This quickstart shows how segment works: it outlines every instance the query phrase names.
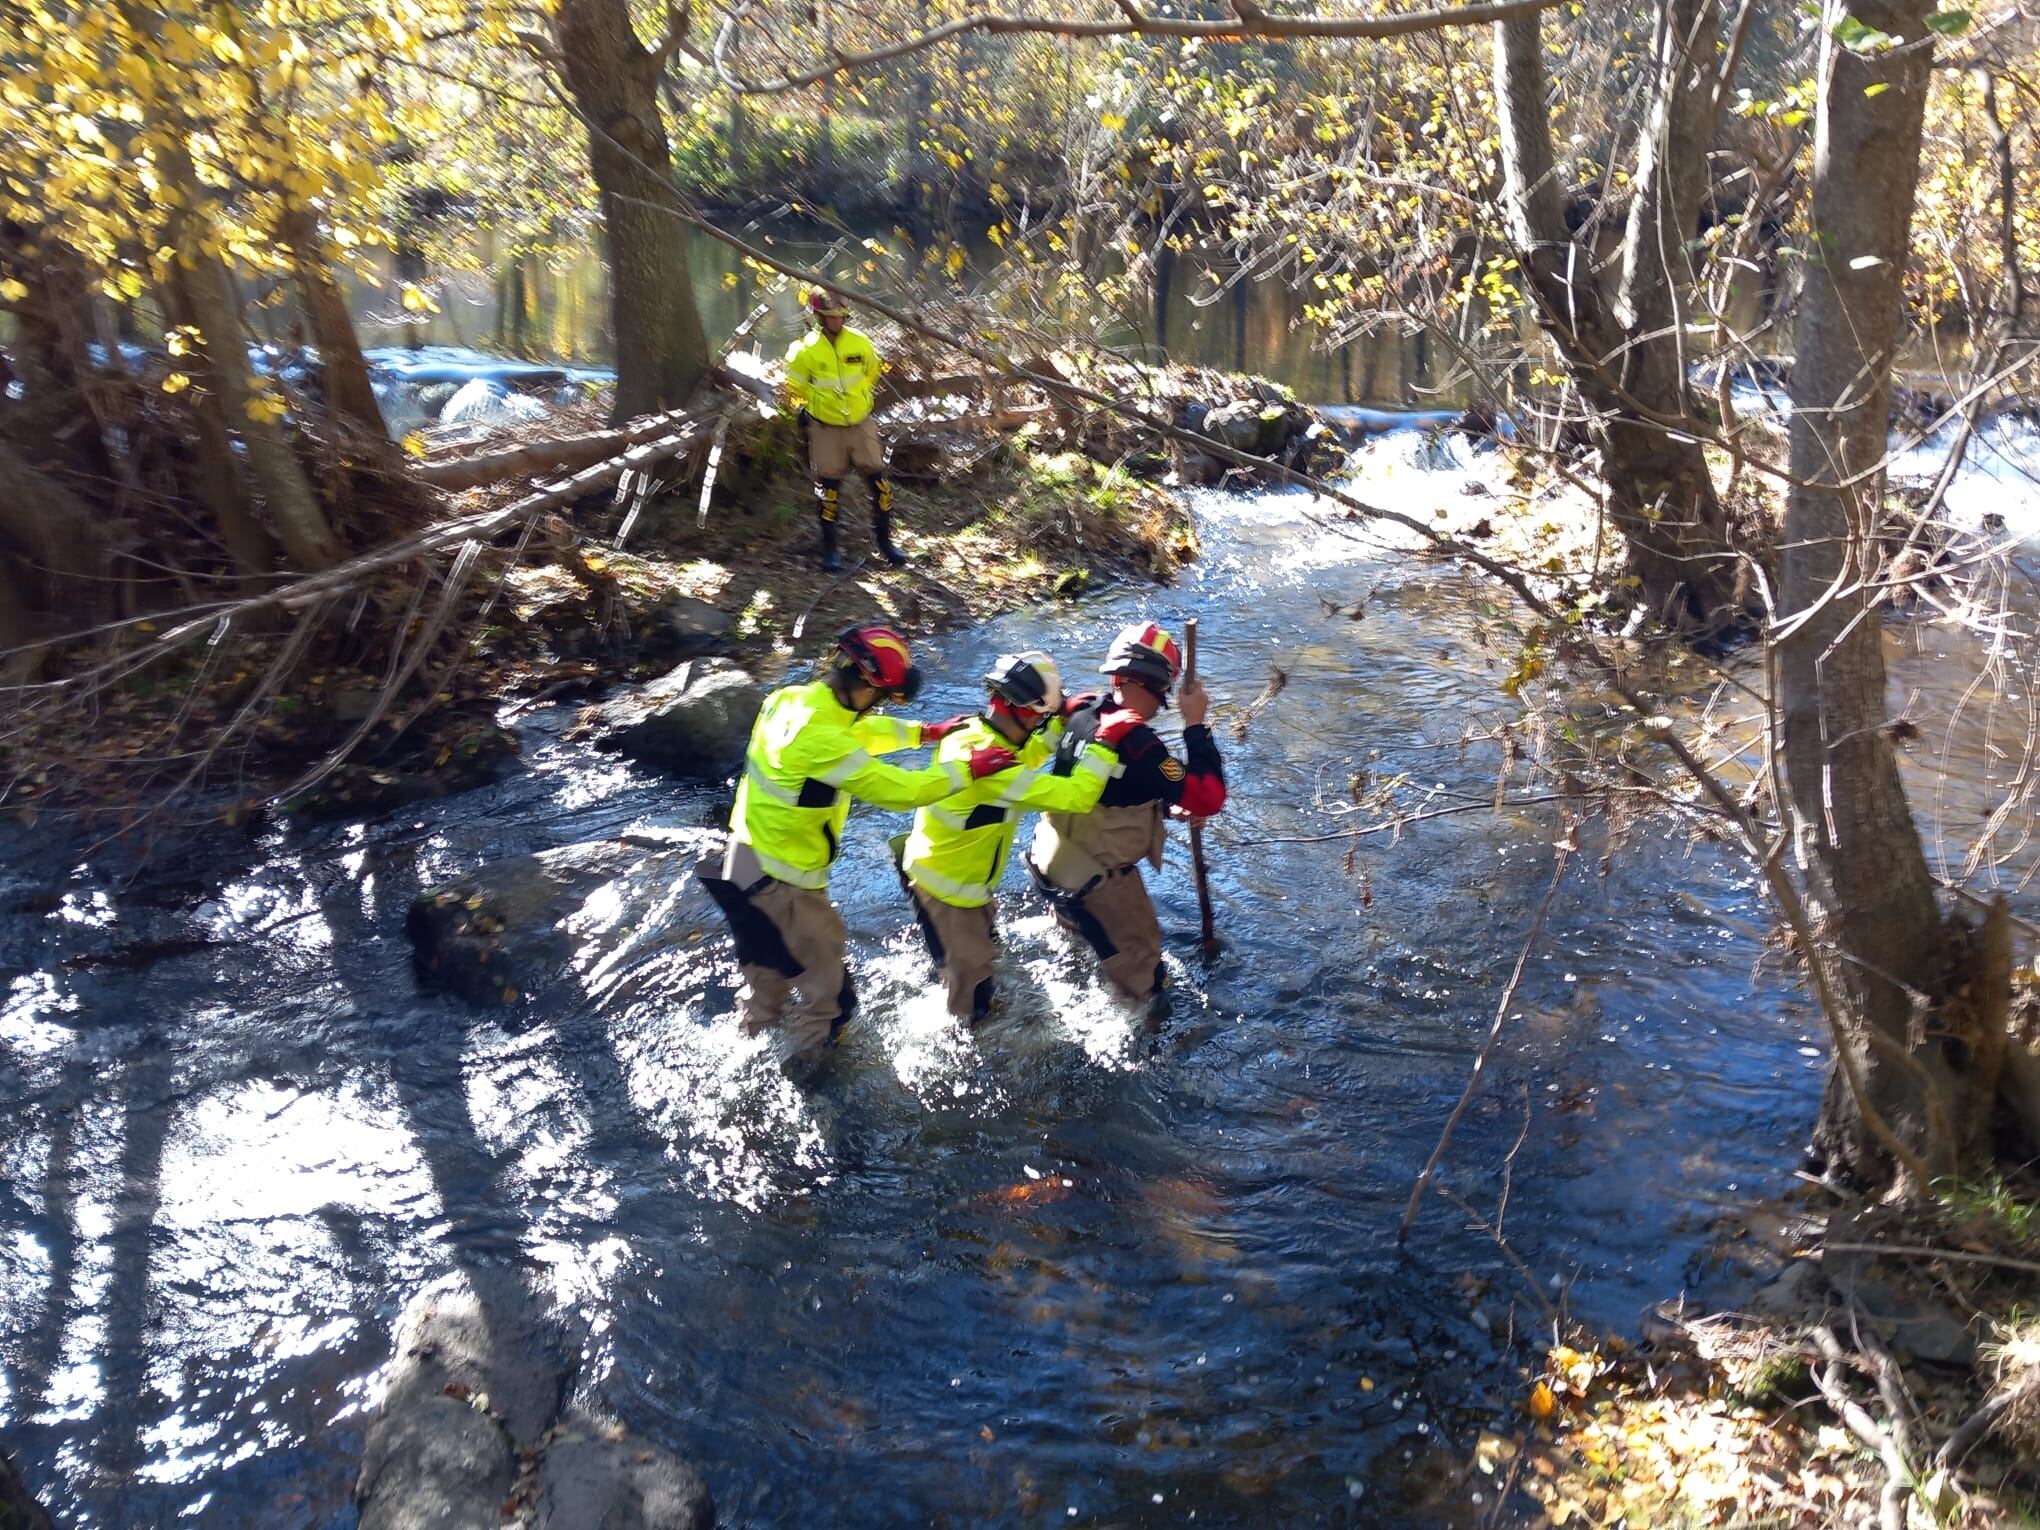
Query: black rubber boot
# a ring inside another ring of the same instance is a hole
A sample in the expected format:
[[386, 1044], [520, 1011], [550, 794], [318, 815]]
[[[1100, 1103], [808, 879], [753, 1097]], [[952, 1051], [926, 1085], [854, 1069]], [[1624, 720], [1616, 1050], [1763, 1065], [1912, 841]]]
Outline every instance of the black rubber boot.
[[909, 560], [892, 542], [892, 487], [890, 479], [881, 473], [869, 475], [867, 479], [872, 498], [872, 523], [874, 542], [882, 557], [894, 567], [904, 566]]
[[838, 530], [838, 512], [840, 500], [839, 481], [819, 479], [816, 484], [817, 509], [821, 527], [821, 566], [825, 572], [838, 572], [842, 567]]
[[885, 512], [873, 512], [873, 535], [877, 549], [887, 562], [895, 567], [905, 566], [909, 560], [891, 541], [891, 515]]

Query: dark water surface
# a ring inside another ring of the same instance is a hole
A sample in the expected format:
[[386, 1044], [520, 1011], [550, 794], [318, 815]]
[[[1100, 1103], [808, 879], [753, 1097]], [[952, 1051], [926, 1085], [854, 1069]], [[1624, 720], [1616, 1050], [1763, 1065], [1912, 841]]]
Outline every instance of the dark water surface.
[[[1025, 314], [1029, 322], [1089, 331], [1125, 354], [1260, 374], [1295, 388], [1299, 397], [1325, 402], [1455, 408], [1473, 396], [1453, 365], [1451, 348], [1423, 332], [1389, 328], [1327, 348], [1322, 331], [1305, 320], [1306, 295], [1279, 281], [1220, 282], [1234, 268], [1226, 260], [1164, 252], [1152, 295], [1134, 311], [1079, 310], [1057, 315]], [[403, 263], [389, 257], [381, 286], [353, 283], [354, 307], [364, 343], [373, 346], [455, 346], [604, 366], [615, 359], [604, 264], [598, 249], [583, 246], [569, 259], [513, 258], [486, 229], [472, 235], [473, 268], [411, 271], [434, 298], [436, 313], [405, 312], [400, 303]], [[779, 215], [739, 225], [741, 237], [798, 266], [841, 274], [848, 291], [871, 290], [912, 310], [916, 303], [896, 290], [901, 277], [914, 275], [918, 254], [891, 224], [870, 222], [845, 231]], [[764, 305], [749, 342], [775, 358], [806, 329], [797, 288], [771, 289], [728, 247], [697, 233], [689, 242], [689, 277], [710, 339], [726, 336]], [[979, 238], [960, 280], [974, 290], [996, 279], [1006, 253]], [[871, 277], [863, 275], [866, 238], [875, 238], [893, 252]]]
[[[1433, 1201], [1403, 1258], [1392, 1242], [1406, 1193], [1460, 1087], [1550, 871], [1548, 807], [1463, 813], [1353, 842], [1271, 843], [1340, 830], [1354, 772], [1407, 773], [1442, 807], [1494, 798], [1497, 751], [1461, 735], [1509, 716], [1470, 619], [1483, 590], [1406, 552], [1318, 529], [1295, 496], [1203, 499], [1206, 558], [1177, 585], [1005, 618], [924, 644], [932, 716], [973, 704], [972, 678], [999, 649], [1048, 645], [1080, 674], [1124, 619], [1199, 615], [1234, 802], [1209, 835], [1225, 954], [1207, 970], [1194, 954], [1196, 908], [1181, 842], [1155, 884], [1181, 986], [1173, 1019], [1150, 1039], [1107, 999], [1012, 877], [1005, 908], [1007, 1010], [971, 1040], [940, 1013], [883, 848], [891, 818], [859, 809], [836, 883], [865, 1005], [828, 1083], [803, 1097], [734, 1025], [734, 969], [697, 887], [626, 883], [583, 910], [575, 978], [521, 1011], [522, 1027], [416, 992], [401, 920], [417, 891], [492, 857], [616, 834], [719, 823], [720, 793], [682, 788], [533, 727], [527, 772], [497, 787], [350, 826], [273, 829], [120, 889], [17, 833], [0, 855], [0, 1428], [66, 1525], [350, 1526], [352, 1476], [404, 1298], [448, 1270], [515, 1264], [587, 1327], [581, 1391], [703, 1468], [728, 1525], [1360, 1524], [1468, 1521], [1488, 1508], [1426, 1468], [1514, 1418], [1524, 1360], [1503, 1342], [1537, 1322], [1521, 1278], [1458, 1210]], [[1819, 1095], [1822, 1041], [1795, 987], [1752, 976], [1763, 919], [1743, 866], [1648, 827], [1603, 866], [1591, 842], [1560, 890], [1506, 1042], [1449, 1156], [1446, 1183], [1492, 1211], [1516, 1140], [1505, 1231], [1540, 1283], [1566, 1286], [1573, 1311], [1618, 1326], [1701, 1277], [1712, 1224], [1785, 1185]], [[1371, 493], [1420, 506], [1497, 466], [1400, 435], [1373, 446]], [[1910, 682], [1952, 695], [1956, 661], [1920, 651]], [[1232, 727], [1278, 665], [1289, 681], [1238, 741]]]

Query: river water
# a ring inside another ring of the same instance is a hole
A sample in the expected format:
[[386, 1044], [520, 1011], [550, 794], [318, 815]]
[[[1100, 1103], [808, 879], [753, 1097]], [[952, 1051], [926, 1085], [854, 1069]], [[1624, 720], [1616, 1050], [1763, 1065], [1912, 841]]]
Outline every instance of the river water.
[[[921, 644], [932, 716], [974, 704], [972, 678], [998, 650], [1046, 645], [1077, 675], [1126, 619], [1198, 615], [1233, 798], [1209, 839], [1224, 954], [1204, 965], [1183, 845], [1154, 881], [1180, 987], [1172, 1019], [1150, 1037], [1103, 995], [1014, 877], [1006, 888], [1004, 1014], [967, 1039], [940, 1014], [883, 848], [894, 819], [859, 809], [835, 883], [865, 1004], [828, 1082], [803, 1096], [735, 1028], [733, 967], [698, 888], [624, 884], [583, 911], [576, 973], [506, 1022], [417, 992], [401, 921], [417, 891], [491, 858], [633, 831], [694, 836], [726, 803], [560, 739], [564, 714], [526, 717], [528, 770], [495, 787], [362, 822], [230, 837], [125, 885], [16, 830], [0, 854], [0, 1429], [65, 1525], [347, 1528], [352, 1479], [403, 1300], [446, 1272], [510, 1265], [587, 1328], [579, 1392], [702, 1467], [727, 1525], [1474, 1523], [1488, 1480], [1455, 1478], [1480, 1428], [1514, 1428], [1540, 1295], [1617, 1328], [1696, 1283], [1733, 1286], [1706, 1255], [1714, 1233], [1788, 1185], [1822, 1082], [1822, 1036], [1798, 989], [1757, 964], [1765, 922], [1743, 865], [1649, 826], [1604, 861], [1594, 833], [1559, 890], [1501, 1050], [1449, 1155], [1443, 1182], [1491, 1215], [1507, 1181], [1506, 1235], [1528, 1278], [1457, 1208], [1433, 1200], [1403, 1254], [1392, 1240], [1406, 1194], [1459, 1090], [1552, 867], [1548, 805], [1494, 811], [1499, 752], [1473, 735], [1513, 715], [1474, 629], [1487, 592], [1458, 572], [1314, 523], [1300, 495], [1201, 497], [1205, 557], [1176, 584], [1006, 617]], [[1371, 443], [1358, 465], [1368, 494], [1417, 510], [1502, 473], [1498, 461], [1406, 432]], [[1345, 805], [1360, 770], [1465, 812], [1354, 840]], [[1928, 721], [1974, 672], [1962, 641], [1894, 632]], [[1944, 733], [1962, 784], [1936, 808], [1955, 832], [1979, 818], [1993, 741], [1968, 721]], [[1288, 684], [1237, 731], [1276, 668]], [[2008, 670], [1993, 689], [2022, 703], [2025, 676]], [[1975, 504], [2040, 503], [2008, 487]]]
[[[1383, 328], [1331, 348], [1304, 315], [1306, 297], [1282, 281], [1229, 281], [1233, 268], [1221, 258], [1167, 252], [1149, 298], [1135, 309], [1063, 314], [1067, 329], [1092, 331], [1122, 354], [1263, 375], [1293, 387], [1299, 397], [1331, 404], [1461, 406], [1472, 398], [1466, 379], [1451, 367], [1451, 348], [1420, 329]], [[485, 228], [471, 236], [472, 261], [439, 269], [388, 260], [378, 286], [353, 282], [352, 299], [364, 343], [371, 346], [447, 346], [604, 367], [615, 358], [601, 252], [582, 246], [565, 259], [513, 258]], [[730, 248], [697, 234], [689, 243], [689, 269], [696, 302], [711, 341], [730, 333], [763, 305], [749, 342], [777, 356], [805, 330], [798, 289], [763, 282]], [[901, 230], [881, 223], [839, 229], [777, 217], [739, 232], [795, 265], [842, 274], [847, 290], [857, 291], [867, 261], [863, 240], [877, 240], [892, 252], [873, 289], [915, 306], [896, 291], [894, 261], [914, 258]], [[969, 245], [963, 287], [983, 293], [1007, 257], [981, 238]], [[400, 302], [406, 271], [432, 298], [431, 311], [406, 310]], [[277, 342], [287, 339], [289, 306], [285, 303], [263, 313]]]

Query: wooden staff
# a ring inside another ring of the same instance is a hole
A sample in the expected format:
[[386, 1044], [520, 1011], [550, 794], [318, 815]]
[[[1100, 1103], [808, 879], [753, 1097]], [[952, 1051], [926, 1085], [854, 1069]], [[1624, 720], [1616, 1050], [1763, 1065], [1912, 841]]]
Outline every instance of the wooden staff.
[[[1189, 825], [1193, 868], [1200, 909], [1202, 949], [1207, 958], [1214, 955], [1220, 947], [1215, 933], [1213, 905], [1208, 880], [1208, 869], [1203, 846], [1203, 821], [1194, 817]], [[1190, 617], [1185, 622], [1185, 681], [1196, 679], [1198, 618]]]

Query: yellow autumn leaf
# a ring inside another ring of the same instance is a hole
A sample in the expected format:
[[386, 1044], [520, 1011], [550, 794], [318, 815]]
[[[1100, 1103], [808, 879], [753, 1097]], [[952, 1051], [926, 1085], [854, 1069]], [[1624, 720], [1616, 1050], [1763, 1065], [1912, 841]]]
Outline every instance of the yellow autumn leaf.
[[29, 294], [29, 287], [18, 279], [8, 278], [0, 281], [0, 299], [10, 303], [16, 303], [26, 299]]
[[175, 394], [183, 391], [190, 386], [191, 380], [190, 376], [181, 372], [174, 372], [166, 376], [162, 384], [162, 391], [168, 394]]
[[420, 433], [414, 431], [406, 434], [402, 437], [400, 444], [404, 452], [412, 458], [423, 458], [427, 451], [427, 443]]
[[1526, 1405], [1531, 1416], [1540, 1420], [1548, 1419], [1556, 1410], [1557, 1405], [1555, 1396], [1546, 1382], [1540, 1379], [1533, 1388]]

